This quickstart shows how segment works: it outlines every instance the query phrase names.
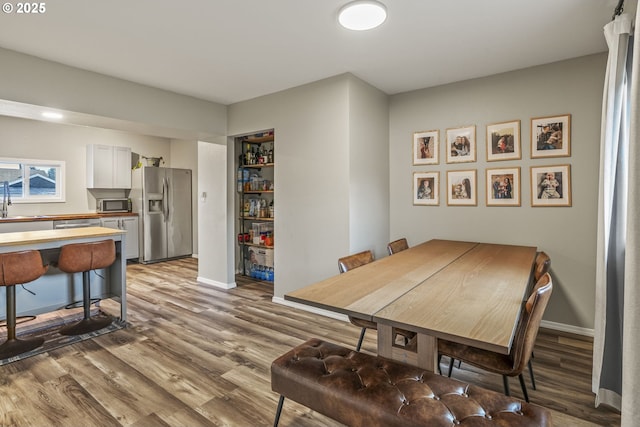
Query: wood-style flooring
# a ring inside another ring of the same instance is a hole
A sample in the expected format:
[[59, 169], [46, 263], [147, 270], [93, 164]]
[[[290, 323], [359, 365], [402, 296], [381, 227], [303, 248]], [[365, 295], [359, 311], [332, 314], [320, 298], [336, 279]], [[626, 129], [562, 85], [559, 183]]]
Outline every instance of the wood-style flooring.
[[[348, 323], [273, 303], [271, 285], [238, 277], [238, 288], [223, 290], [196, 282], [198, 260], [183, 259], [144, 266], [133, 263], [127, 267], [129, 328], [0, 367], [0, 426], [137, 426], [272, 426], [278, 396], [270, 389], [270, 365], [273, 359], [312, 336], [354, 347], [360, 331]], [[618, 426], [621, 419], [616, 412], [594, 406], [591, 391], [591, 341], [542, 330], [536, 343], [534, 363], [537, 390], [529, 390], [531, 401], [552, 409], [556, 426]], [[281, 426], [311, 427], [340, 426], [336, 422], [287, 399], [280, 422]], [[502, 392], [501, 377], [473, 369], [463, 364], [452, 376]], [[362, 351], [375, 353], [376, 334], [368, 333]], [[522, 396], [516, 379], [511, 382], [512, 395]], [[118, 305], [105, 300], [102, 306], [117, 313]]]

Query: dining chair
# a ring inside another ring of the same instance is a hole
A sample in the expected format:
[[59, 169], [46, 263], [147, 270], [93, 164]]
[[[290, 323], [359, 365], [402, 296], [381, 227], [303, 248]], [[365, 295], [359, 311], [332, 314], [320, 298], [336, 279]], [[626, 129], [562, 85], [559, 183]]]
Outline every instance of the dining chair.
[[406, 238], [402, 238], [391, 242], [387, 245], [387, 247], [389, 255], [392, 255], [401, 251], [405, 250], [409, 248]]
[[535, 263], [534, 278], [536, 282], [545, 274], [549, 271], [551, 263], [551, 258], [543, 251], [539, 251], [536, 256]]
[[522, 311], [511, 351], [508, 355], [498, 353], [466, 345], [445, 340], [438, 340], [438, 353], [452, 358], [449, 371], [450, 377], [453, 360], [457, 359], [484, 370], [502, 375], [505, 395], [510, 396], [508, 377], [518, 376], [523, 393], [525, 401], [529, 402], [528, 394], [522, 373], [530, 359], [542, 318], [552, 292], [552, 280], [549, 273], [545, 273], [536, 284], [535, 288], [524, 305]]
[[[539, 280], [544, 274], [548, 273], [550, 269], [551, 261], [550, 257], [543, 250], [537, 253], [534, 265], [535, 265], [534, 274], [534, 280], [536, 283], [534, 290], [538, 285]], [[531, 359], [535, 358], [532, 351], [531, 357], [528, 362], [528, 366], [532, 387], [535, 391], [536, 389], [535, 379]]]
[[[375, 260], [373, 253], [369, 249], [361, 252], [340, 258], [338, 261], [339, 270], [340, 274], [344, 273], [372, 262]], [[361, 328], [360, 336], [356, 347], [356, 351], [360, 351], [363, 340], [367, 329], [377, 330], [377, 323], [372, 321], [356, 318], [349, 316], [349, 321], [354, 325]], [[397, 333], [405, 338], [405, 344], [415, 335], [413, 332], [401, 330], [394, 328], [394, 339]]]
[[[538, 283], [541, 277], [549, 271], [551, 263], [551, 259], [543, 250], [537, 253], [534, 263], [534, 283]], [[531, 357], [528, 362], [528, 367], [532, 387], [535, 391], [536, 389], [535, 379], [531, 359], [535, 358], [532, 351]], [[458, 361], [458, 368], [460, 368], [462, 362]], [[451, 369], [450, 367], [449, 376], [451, 375]], [[534, 287], [534, 288], [539, 285], [535, 285]]]

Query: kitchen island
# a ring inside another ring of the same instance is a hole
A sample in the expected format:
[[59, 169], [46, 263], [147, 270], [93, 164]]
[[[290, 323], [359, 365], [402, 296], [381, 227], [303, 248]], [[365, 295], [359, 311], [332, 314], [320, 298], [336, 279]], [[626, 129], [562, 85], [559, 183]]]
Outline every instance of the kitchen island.
[[[17, 315], [35, 315], [58, 310], [82, 301], [82, 273], [71, 274], [65, 273], [51, 265], [57, 261], [61, 247], [67, 244], [92, 242], [109, 239], [115, 240], [116, 260], [110, 267], [95, 271], [91, 276], [91, 298], [111, 298], [119, 302], [121, 310], [120, 319], [126, 321], [126, 259], [122, 255], [127, 231], [101, 227], [87, 227], [83, 228], [5, 233], [0, 233], [0, 253], [34, 249], [41, 252], [44, 264], [50, 264], [47, 273], [38, 279], [25, 285], [16, 287]], [[0, 304], [0, 318], [6, 318], [6, 304]], [[2, 300], [6, 296], [2, 292]]]

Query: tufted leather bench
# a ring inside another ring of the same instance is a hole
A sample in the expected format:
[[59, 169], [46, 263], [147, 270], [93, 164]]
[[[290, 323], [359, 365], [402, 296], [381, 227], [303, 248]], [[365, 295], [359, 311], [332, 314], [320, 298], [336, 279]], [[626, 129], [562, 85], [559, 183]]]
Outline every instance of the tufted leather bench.
[[421, 369], [377, 356], [357, 352], [338, 345], [315, 339], [311, 339], [276, 359], [271, 366], [271, 389], [281, 395], [274, 423], [277, 427], [283, 402], [286, 397], [349, 426], [362, 427], [426, 426], [430, 427], [449, 426], [507, 426], [511, 427], [552, 426], [550, 413], [544, 408], [510, 397]]

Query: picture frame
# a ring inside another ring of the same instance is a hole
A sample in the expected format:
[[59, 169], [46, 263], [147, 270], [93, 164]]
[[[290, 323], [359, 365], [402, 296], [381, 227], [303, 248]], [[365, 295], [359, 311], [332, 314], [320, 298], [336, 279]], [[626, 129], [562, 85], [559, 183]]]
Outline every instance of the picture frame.
[[571, 194], [571, 187], [570, 164], [562, 165], [531, 166], [531, 203], [532, 207], [569, 207], [572, 205]]
[[497, 123], [487, 125], [487, 135], [486, 139], [487, 149], [487, 161], [520, 160], [521, 157], [520, 119], [507, 122]]
[[521, 206], [521, 192], [520, 167], [510, 167], [504, 168], [486, 169], [486, 206]]
[[477, 206], [477, 170], [470, 170], [447, 171], [447, 204], [450, 206]]
[[531, 158], [569, 157], [571, 153], [570, 149], [571, 143], [571, 114], [565, 114], [565, 115], [531, 118]]
[[477, 149], [476, 144], [476, 128], [474, 124], [470, 126], [455, 128], [450, 128], [446, 130], [446, 142], [445, 146], [446, 150], [446, 163], [458, 163], [475, 162]]
[[440, 193], [439, 188], [439, 172], [414, 172], [413, 177], [413, 205], [434, 206], [438, 206], [439, 204]]
[[439, 163], [439, 130], [432, 130], [426, 131], [415, 132], [413, 135], [413, 165], [431, 165]]

